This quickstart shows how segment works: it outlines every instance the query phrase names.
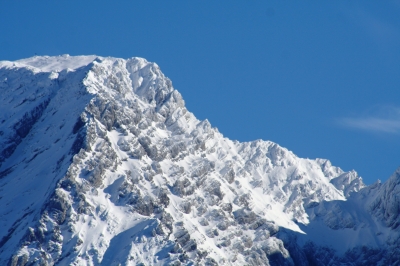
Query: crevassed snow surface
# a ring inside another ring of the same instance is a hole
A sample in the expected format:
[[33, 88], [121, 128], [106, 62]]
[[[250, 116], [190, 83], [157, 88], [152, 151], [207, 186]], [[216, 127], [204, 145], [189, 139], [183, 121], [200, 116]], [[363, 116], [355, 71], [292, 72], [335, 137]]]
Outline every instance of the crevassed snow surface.
[[[227, 139], [206, 120], [201, 122], [185, 108], [184, 101], [156, 64], [141, 58], [121, 59], [108, 57], [63, 55], [55, 57], [34, 57], [13, 62], [0, 61], [0, 228], [0, 264], [67, 265], [170, 265], [191, 264], [210, 265], [326, 265], [326, 258], [335, 263], [362, 260], [371, 253], [379, 264], [395, 257], [390, 251], [398, 249], [398, 200], [399, 191], [397, 171], [387, 183], [366, 187], [355, 171], [345, 172], [324, 159], [302, 159], [275, 143], [261, 140], [243, 143]], [[359, 252], [357, 248], [365, 246], [368, 251]]]

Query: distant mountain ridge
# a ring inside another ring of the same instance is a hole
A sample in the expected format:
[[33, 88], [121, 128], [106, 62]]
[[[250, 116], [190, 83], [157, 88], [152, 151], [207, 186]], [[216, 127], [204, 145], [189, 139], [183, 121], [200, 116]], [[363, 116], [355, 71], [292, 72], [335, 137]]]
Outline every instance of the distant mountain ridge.
[[52, 57], [33, 57], [12, 62], [0, 60], [0, 229], [0, 265], [316, 265], [400, 265], [400, 168], [385, 182], [366, 186], [355, 171], [345, 172], [325, 159], [302, 159], [274, 142], [258, 140], [244, 143], [227, 139], [206, 120], [200, 121], [186, 109], [184, 101], [156, 64], [141, 58], [124, 59], [108, 57], [63, 55]]

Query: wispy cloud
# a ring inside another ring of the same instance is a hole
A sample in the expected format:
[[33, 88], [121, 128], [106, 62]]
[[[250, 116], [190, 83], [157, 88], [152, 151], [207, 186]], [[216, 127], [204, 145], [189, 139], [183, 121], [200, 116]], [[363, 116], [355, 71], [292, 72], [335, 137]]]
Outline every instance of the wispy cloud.
[[400, 133], [400, 108], [391, 106], [379, 107], [375, 108], [367, 114], [359, 116], [347, 117], [339, 119], [339, 123], [344, 126], [357, 129], [376, 132], [391, 133]]
[[[381, 47], [385, 49], [389, 46], [396, 40], [398, 41], [400, 37], [399, 30], [396, 26], [391, 24], [388, 20], [383, 17], [380, 17], [376, 14], [374, 14], [361, 6], [357, 5], [353, 3], [353, 5], [346, 5], [342, 10], [345, 15], [354, 23], [364, 30], [364, 32], [368, 34], [376, 44], [380, 45]], [[396, 5], [394, 8], [398, 8]]]

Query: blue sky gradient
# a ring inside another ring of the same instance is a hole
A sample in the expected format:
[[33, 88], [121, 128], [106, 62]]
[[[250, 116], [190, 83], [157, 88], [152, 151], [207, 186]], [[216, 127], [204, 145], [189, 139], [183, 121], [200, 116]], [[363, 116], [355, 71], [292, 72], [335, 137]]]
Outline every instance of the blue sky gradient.
[[207, 119], [227, 137], [243, 141], [259, 139], [271, 140], [293, 151], [298, 156], [312, 158], [327, 158], [345, 170], [356, 169], [368, 185], [378, 179], [386, 180], [400, 164], [400, 1], [250, 1], [34, 1], [0, 1], [0, 60], [14, 60], [35, 55], [92, 54], [127, 58], [137, 56], [156, 62], [173, 82], [174, 87], [182, 93], [188, 109], [200, 119]]

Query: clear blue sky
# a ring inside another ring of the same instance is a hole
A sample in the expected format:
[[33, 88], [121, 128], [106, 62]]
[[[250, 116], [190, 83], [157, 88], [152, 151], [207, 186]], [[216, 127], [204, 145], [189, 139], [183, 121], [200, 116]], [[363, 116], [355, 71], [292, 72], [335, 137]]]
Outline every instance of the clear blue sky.
[[346, 170], [356, 169], [368, 185], [377, 179], [386, 180], [400, 164], [400, 1], [293, 1], [131, 1], [44, 1], [0, 1], [0, 60], [13, 60], [38, 55], [79, 54], [93, 54], [128, 58], [138, 56], [156, 62], [185, 98], [188, 109], [200, 119], [207, 119], [227, 137], [243, 141], [258, 139], [273, 140], [301, 157], [330, 159], [332, 163]]

